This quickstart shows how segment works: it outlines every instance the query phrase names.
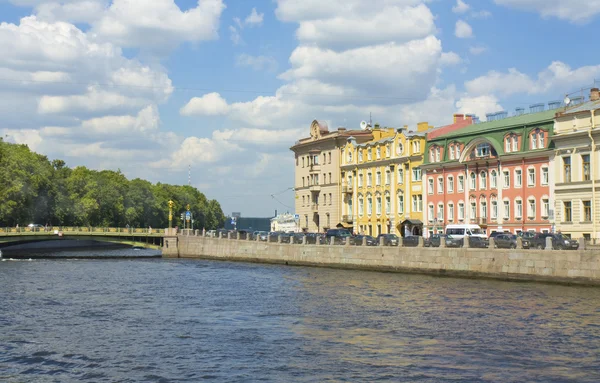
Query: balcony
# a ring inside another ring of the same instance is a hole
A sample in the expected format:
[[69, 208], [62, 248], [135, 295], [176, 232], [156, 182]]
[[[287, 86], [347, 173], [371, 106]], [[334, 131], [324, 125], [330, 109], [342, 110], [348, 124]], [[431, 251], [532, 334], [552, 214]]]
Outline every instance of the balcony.
[[321, 190], [321, 186], [319, 185], [312, 185], [308, 187], [311, 192], [319, 193]]
[[319, 205], [317, 204], [312, 204], [311, 207], [311, 211], [314, 212], [318, 212]]
[[347, 223], [353, 223], [353, 215], [342, 215], [342, 222]]
[[320, 165], [318, 164], [312, 164], [311, 166], [310, 164], [309, 171], [311, 173], [316, 173], [320, 172]]
[[478, 225], [483, 227], [488, 225], [488, 218], [486, 217], [475, 217], [474, 222]]
[[352, 194], [353, 190], [353, 186], [351, 185], [343, 185], [342, 188], [342, 193], [348, 194]]

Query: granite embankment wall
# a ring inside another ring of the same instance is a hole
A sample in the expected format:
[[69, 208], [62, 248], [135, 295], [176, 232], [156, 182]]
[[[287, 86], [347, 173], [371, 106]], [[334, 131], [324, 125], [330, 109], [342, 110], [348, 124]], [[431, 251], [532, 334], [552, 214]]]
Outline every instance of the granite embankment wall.
[[210, 238], [198, 236], [179, 236], [164, 238], [163, 257], [196, 258], [329, 267], [427, 274], [460, 277], [534, 281], [600, 286], [600, 253], [596, 251], [519, 250], [460, 248], [446, 248], [363, 246], [289, 244], [260, 242], [245, 240]]

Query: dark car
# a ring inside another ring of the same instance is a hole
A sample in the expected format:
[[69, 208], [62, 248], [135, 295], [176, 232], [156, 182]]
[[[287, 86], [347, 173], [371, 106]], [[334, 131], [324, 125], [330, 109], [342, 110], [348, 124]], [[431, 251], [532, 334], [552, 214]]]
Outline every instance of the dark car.
[[446, 247], [464, 247], [464, 238], [468, 239], [470, 248], [489, 248], [489, 243], [488, 239], [480, 237], [473, 236], [469, 236], [461, 238], [454, 238], [451, 236], [446, 237]]
[[424, 240], [424, 246], [427, 247], [439, 247], [441, 243], [441, 238], [447, 238], [447, 235], [443, 234], [433, 234], [433, 235], [425, 239]]
[[422, 238], [419, 236], [407, 236], [403, 238], [403, 246], [406, 247], [417, 247], [419, 244], [419, 238]]
[[552, 242], [552, 248], [556, 250], [577, 250], [579, 246], [578, 241], [572, 239], [563, 234], [543, 233], [536, 233], [536, 235], [531, 239], [530, 246], [539, 249], [545, 249], [546, 243], [546, 238], [551, 238]]
[[290, 241], [293, 243], [297, 244], [301, 244], [303, 240], [303, 238], [307, 235], [304, 233], [293, 233], [291, 236]]
[[491, 233], [488, 238], [496, 238], [498, 236], [507, 234], [509, 235], [512, 233], [508, 232], [499, 231], [495, 231]]
[[326, 243], [329, 244], [331, 243], [331, 239], [333, 236], [334, 240], [334, 244], [345, 244], [347, 236], [348, 237], [352, 237], [352, 235], [348, 229], [328, 229], [325, 235]]
[[527, 232], [520, 231], [517, 235], [522, 238], [525, 239], [527, 239], [530, 243], [533, 238], [534, 238], [536, 234], [540, 234], [540, 233], [525, 231]]
[[[494, 237], [495, 245], [496, 248], [500, 248], [517, 249], [517, 240], [518, 236], [513, 234], [501, 234]], [[530, 243], [528, 239], [522, 239], [522, 247], [527, 250], [530, 246]]]
[[224, 237], [222, 238], [227, 238], [227, 236], [229, 232], [228, 230], [221, 228], [222, 229], [217, 229], [215, 233], [215, 237], [219, 238]]
[[[445, 246], [451, 248], [455, 248], [462, 247], [463, 245], [463, 238], [459, 238], [453, 237], [450, 235], [446, 235]], [[439, 247], [439, 242], [438, 245]]]
[[354, 237], [352, 237], [352, 241], [353, 245], [358, 246], [362, 246], [363, 242], [363, 238], [366, 238], [366, 245], [369, 246], [376, 246], [379, 244], [377, 240], [373, 237], [368, 235], [358, 235]]
[[305, 233], [306, 239], [306, 243], [309, 244], [324, 244], [325, 240], [323, 235], [318, 233]]
[[377, 238], [377, 242], [380, 243], [383, 238], [383, 245], [386, 246], [398, 246], [399, 240], [398, 236], [395, 234], [380, 234]]

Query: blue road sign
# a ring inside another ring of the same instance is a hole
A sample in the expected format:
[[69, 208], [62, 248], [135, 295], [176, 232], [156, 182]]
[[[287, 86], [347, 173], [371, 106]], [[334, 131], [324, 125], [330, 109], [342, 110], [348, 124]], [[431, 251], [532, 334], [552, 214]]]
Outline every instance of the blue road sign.
[[186, 219], [188, 222], [191, 218], [191, 213], [192, 212], [188, 211], [186, 213]]

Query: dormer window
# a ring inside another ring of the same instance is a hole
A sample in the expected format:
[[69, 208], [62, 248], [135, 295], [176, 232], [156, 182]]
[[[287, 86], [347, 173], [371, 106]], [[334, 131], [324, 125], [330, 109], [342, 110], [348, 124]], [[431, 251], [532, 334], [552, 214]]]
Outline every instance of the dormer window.
[[376, 158], [379, 159], [381, 158], [381, 148], [378, 146], [376, 149]]
[[476, 157], [488, 157], [490, 154], [491, 153], [490, 146], [488, 143], [480, 143], [482, 144], [478, 144], [476, 148]]
[[348, 149], [347, 154], [347, 159], [348, 163], [352, 163], [352, 150]]

